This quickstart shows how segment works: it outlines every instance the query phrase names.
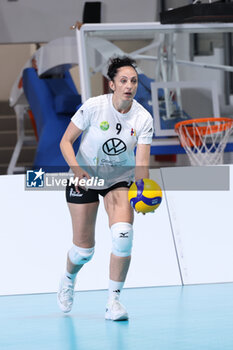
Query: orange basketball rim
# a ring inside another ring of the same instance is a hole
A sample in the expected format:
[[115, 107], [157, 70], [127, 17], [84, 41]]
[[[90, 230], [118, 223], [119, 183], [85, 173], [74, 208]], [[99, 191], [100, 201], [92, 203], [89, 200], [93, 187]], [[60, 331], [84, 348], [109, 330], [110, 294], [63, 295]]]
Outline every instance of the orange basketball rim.
[[187, 120], [179, 122], [175, 125], [175, 132], [179, 135], [181, 144], [184, 148], [185, 145], [189, 147], [201, 146], [203, 142], [203, 139], [209, 135], [215, 134], [217, 133], [221, 133], [233, 127], [233, 119], [224, 117], [218, 118], [200, 118]]

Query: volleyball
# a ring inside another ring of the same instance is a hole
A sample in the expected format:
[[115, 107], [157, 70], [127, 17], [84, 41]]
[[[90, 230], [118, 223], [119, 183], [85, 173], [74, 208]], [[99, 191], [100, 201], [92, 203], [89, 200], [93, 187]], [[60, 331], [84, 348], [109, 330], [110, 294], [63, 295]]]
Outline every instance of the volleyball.
[[129, 189], [128, 196], [129, 201], [131, 206], [137, 211], [135, 212], [145, 213], [152, 212], [159, 207], [160, 204], [162, 200], [162, 191], [160, 187], [154, 180], [150, 179], [140, 179], [132, 184]]

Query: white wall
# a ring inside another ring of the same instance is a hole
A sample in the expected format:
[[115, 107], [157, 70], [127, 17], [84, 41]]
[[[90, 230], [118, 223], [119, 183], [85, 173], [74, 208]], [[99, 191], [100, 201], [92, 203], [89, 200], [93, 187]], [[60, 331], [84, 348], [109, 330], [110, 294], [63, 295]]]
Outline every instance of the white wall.
[[[60, 191], [25, 191], [25, 182], [24, 175], [0, 176], [1, 209], [2, 214], [0, 237], [0, 277], [5, 282], [0, 284], [0, 295], [9, 294], [55, 292], [57, 288], [60, 277], [64, 270], [67, 251], [72, 244], [72, 232], [69, 214], [65, 200], [64, 193]], [[180, 279], [165, 199], [155, 214], [146, 216], [140, 215], [135, 216], [135, 228], [134, 251], [132, 262], [126, 285], [126, 287], [136, 287], [162, 285], [173, 285], [180, 284]], [[108, 288], [108, 266], [111, 247], [111, 239], [105, 212], [101, 200], [96, 227], [96, 251], [93, 260], [83, 268], [80, 274], [77, 289], [79, 290]], [[156, 171], [153, 176], [161, 183], [160, 172]]]
[[[34, 0], [20, 0], [11, 2], [6, 0], [0, 2], [0, 44], [7, 44], [5, 45], [0, 45], [0, 74], [1, 78], [0, 87], [0, 101], [7, 101], [9, 97], [10, 91], [21, 69], [32, 54], [31, 50], [33, 45], [28, 45], [31, 43], [42, 43], [51, 41], [60, 37], [75, 35], [74, 31], [70, 31], [70, 26], [76, 23], [76, 21], [82, 21], [83, 9], [85, 0], [42, 0], [38, 1]], [[157, 2], [154, 0], [147, 0], [146, 5], [139, 0], [104, 0], [102, 3], [102, 22], [121, 22], [154, 21], [157, 9]], [[94, 77], [93, 80], [95, 95], [102, 93], [102, 78]], [[97, 88], [101, 85], [101, 89]], [[11, 45], [14, 43], [18, 45]]]
[[[84, 0], [39, 0], [20, 0], [12, 2], [6, 1], [0, 1], [0, 43], [14, 43], [47, 42], [62, 36], [70, 35], [70, 27], [78, 21], [82, 21]], [[155, 0], [147, 0], [146, 4], [138, 0], [104, 0], [102, 3], [102, 22], [134, 22], [155, 21], [157, 5]]]
[[[135, 234], [133, 256], [126, 287], [164, 286], [181, 284], [179, 268], [180, 267], [184, 284], [202, 283], [233, 282], [233, 258], [232, 251], [233, 241], [231, 216], [233, 211], [233, 177], [232, 172], [233, 166], [224, 167], [227, 173], [219, 173], [219, 167], [208, 167], [211, 171], [211, 177], [204, 167], [166, 168], [151, 171], [151, 177], [166, 189], [163, 193], [163, 200], [161, 205], [154, 214], [136, 215], [134, 227]], [[71, 244], [72, 236], [71, 223], [63, 192], [59, 191], [25, 191], [25, 182], [24, 175], [14, 175], [12, 176], [0, 176], [0, 196], [1, 218], [0, 243], [0, 274], [1, 278], [0, 295], [14, 294], [56, 292], [61, 274], [64, 270], [67, 251]], [[101, 199], [96, 228], [96, 252], [93, 260], [80, 271], [77, 286], [77, 290], [106, 289], [108, 285], [108, 268], [111, 239], [108, 227], [107, 219]], [[229, 190], [220, 190], [221, 180], [226, 185], [228, 170], [230, 175], [229, 181], [231, 186]], [[203, 188], [192, 187], [195, 179], [199, 179], [199, 185], [203, 184]]]
[[34, 0], [22, 0], [13, 2], [3, 1], [0, 2], [0, 43], [14, 43], [47, 42], [57, 38], [58, 37], [68, 35], [70, 31], [70, 26], [76, 22], [78, 18], [82, 19], [82, 2], [73, 0], [42, 0], [38, 1]]
[[[233, 166], [214, 167], [191, 167], [171, 169], [162, 169], [162, 174], [164, 181], [165, 188], [169, 189], [166, 193], [169, 213], [172, 224], [172, 229], [176, 243], [177, 250], [184, 284], [231, 282], [233, 281], [233, 257], [232, 253], [233, 239], [233, 224], [232, 220], [233, 206]], [[221, 187], [229, 184], [229, 190], [220, 190]]]
[[151, 22], [155, 21], [157, 15], [158, 7], [158, 1], [152, 0], [146, 0], [146, 2], [139, 0], [117, 0], [119, 1], [113, 0], [103, 0], [103, 18], [102, 22], [111, 23], [117, 22], [121, 23], [126, 22]]

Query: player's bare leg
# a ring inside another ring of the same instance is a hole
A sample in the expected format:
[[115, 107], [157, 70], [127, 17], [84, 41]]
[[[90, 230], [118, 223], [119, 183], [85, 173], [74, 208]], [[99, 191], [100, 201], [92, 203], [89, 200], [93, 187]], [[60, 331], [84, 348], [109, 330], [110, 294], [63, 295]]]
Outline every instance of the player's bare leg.
[[[109, 275], [110, 279], [109, 284], [109, 299], [107, 305], [105, 318], [115, 320], [127, 319], [128, 315], [124, 307], [119, 302], [119, 297], [125, 281], [129, 267], [131, 258], [131, 253], [130, 244], [127, 245], [127, 241], [130, 236], [130, 243], [132, 239], [133, 208], [132, 210], [128, 200], [128, 188], [118, 188], [108, 193], [104, 198], [104, 203], [109, 219], [109, 226], [115, 238], [119, 231], [122, 237], [123, 245], [120, 242], [119, 251], [118, 253], [118, 240], [117, 238], [115, 250], [111, 253], [110, 262], [110, 268]], [[114, 242], [113, 244], [113, 250], [114, 248]]]
[[[71, 215], [73, 231], [73, 244], [79, 247], [84, 248], [90, 248], [94, 247], [95, 243], [95, 226], [97, 213], [99, 202], [93, 202], [95, 203], [76, 204], [68, 203], [69, 210]], [[80, 270], [83, 265], [74, 265], [70, 260], [68, 255], [67, 262], [67, 271], [72, 274], [76, 273]]]
[[63, 312], [68, 312], [71, 310], [73, 302], [75, 281], [77, 273], [83, 266], [87, 262], [91, 259], [94, 253], [95, 237], [95, 226], [96, 218], [99, 202], [93, 202], [95, 203], [76, 204], [72, 203], [68, 203], [69, 208], [72, 220], [73, 232], [73, 247], [69, 250], [67, 258], [67, 268], [64, 276], [61, 281], [60, 287], [58, 293], [58, 304]]

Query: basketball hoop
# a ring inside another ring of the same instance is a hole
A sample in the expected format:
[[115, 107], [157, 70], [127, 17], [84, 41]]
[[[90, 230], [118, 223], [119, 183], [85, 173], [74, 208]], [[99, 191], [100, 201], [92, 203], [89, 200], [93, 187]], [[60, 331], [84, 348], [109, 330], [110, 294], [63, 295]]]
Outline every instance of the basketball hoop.
[[195, 166], [204, 165], [214, 165], [223, 163], [223, 153], [227, 142], [233, 128], [233, 119], [229, 118], [201, 118], [199, 119], [194, 119], [182, 121], [175, 125], [175, 130], [179, 137], [181, 145], [185, 150], [189, 158], [191, 165]]

